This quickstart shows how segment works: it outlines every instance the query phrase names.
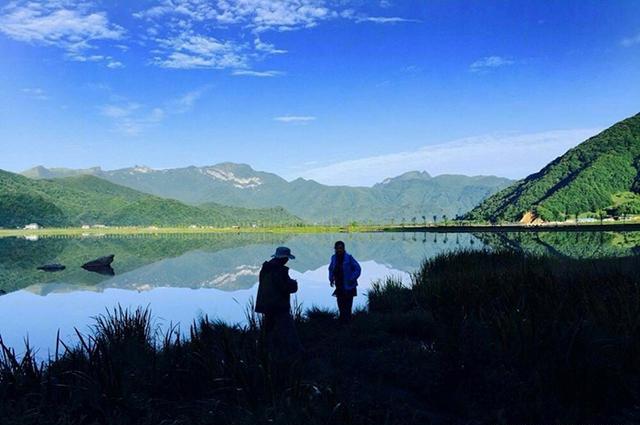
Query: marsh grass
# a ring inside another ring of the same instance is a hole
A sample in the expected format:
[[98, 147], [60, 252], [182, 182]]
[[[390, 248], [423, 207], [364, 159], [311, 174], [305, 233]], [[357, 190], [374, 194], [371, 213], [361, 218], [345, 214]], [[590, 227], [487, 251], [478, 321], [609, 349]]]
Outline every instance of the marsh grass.
[[158, 333], [148, 309], [126, 310], [118, 307], [96, 318], [94, 326], [86, 336], [78, 332], [79, 343], [71, 347], [58, 339], [58, 347], [50, 360], [40, 365], [28, 344], [21, 357], [0, 341], [0, 424], [310, 424], [543, 423], [637, 422], [640, 387], [640, 299], [638, 257], [587, 261], [531, 256], [509, 252], [456, 252], [425, 261], [407, 287], [393, 277], [375, 284], [369, 294], [369, 309], [356, 311], [351, 326], [339, 326], [334, 311], [313, 307], [303, 312], [302, 305], [294, 302], [294, 315], [306, 354], [295, 358], [279, 358], [266, 350], [260, 319], [249, 305], [246, 326], [234, 326], [202, 317], [183, 332], [177, 325]]

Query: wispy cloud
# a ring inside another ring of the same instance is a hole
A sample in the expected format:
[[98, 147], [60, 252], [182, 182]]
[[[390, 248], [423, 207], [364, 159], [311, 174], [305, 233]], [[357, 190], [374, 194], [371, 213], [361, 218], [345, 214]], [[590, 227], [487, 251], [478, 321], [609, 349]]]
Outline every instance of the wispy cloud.
[[33, 99], [42, 100], [48, 100], [50, 97], [46, 94], [44, 90], [40, 88], [23, 88], [21, 91], [27, 96]]
[[158, 106], [150, 106], [135, 102], [124, 100], [117, 102], [104, 105], [100, 108], [100, 114], [112, 120], [115, 131], [130, 136], [136, 136], [153, 127], [159, 124], [169, 116], [183, 114], [192, 110], [196, 103], [211, 87], [207, 85], [191, 91], [175, 99], [164, 102]]
[[274, 120], [279, 122], [286, 123], [308, 123], [316, 120], [316, 116], [299, 116], [285, 115], [287, 116], [282, 116], [274, 117]]
[[280, 71], [270, 70], [266, 71], [244, 70], [236, 70], [232, 72], [232, 75], [237, 76], [242, 76], [257, 77], [264, 78], [275, 77], [284, 75], [284, 73]]
[[287, 50], [279, 49], [272, 44], [264, 42], [257, 36], [254, 40], [254, 46], [257, 51], [268, 55], [272, 55], [283, 54], [287, 53]]
[[629, 37], [625, 38], [621, 41], [622, 46], [627, 47], [629, 47], [635, 45], [640, 44], [640, 33], [639, 33], [634, 36]]
[[499, 56], [488, 56], [477, 60], [470, 65], [470, 70], [473, 72], [485, 71], [489, 69], [493, 69], [506, 66], [512, 65], [516, 62], [511, 59]]
[[135, 136], [140, 134], [145, 130], [157, 124], [163, 120], [165, 116], [165, 111], [161, 108], [156, 107], [152, 108], [147, 108], [140, 104], [133, 102], [103, 105], [100, 109], [102, 115], [112, 120], [117, 132], [130, 136]]
[[65, 51], [68, 59], [80, 61], [96, 61], [109, 60], [113, 62], [112, 58], [100, 55], [91, 55], [87, 56], [84, 52], [95, 48], [98, 41], [121, 40], [125, 35], [125, 29], [110, 22], [105, 12], [95, 10], [91, 4], [77, 0], [28, 1], [19, 0], [11, 2], [0, 10], [0, 32], [15, 40], [41, 45], [54, 46]]
[[117, 69], [124, 68], [124, 64], [122, 62], [114, 60], [112, 60], [107, 63], [107, 67], [113, 69]]
[[170, 113], [179, 114], [185, 113], [191, 111], [196, 103], [207, 91], [211, 89], [211, 86], [208, 85], [189, 92], [184, 95], [173, 101], [168, 103], [168, 109]]
[[584, 140], [600, 131], [599, 129], [573, 129], [527, 134], [498, 134], [473, 137], [427, 146], [414, 151], [400, 152], [339, 162], [307, 170], [301, 176], [327, 184], [371, 185], [389, 177], [396, 176], [408, 171], [425, 170], [435, 175], [440, 174], [495, 175], [513, 178], [522, 178], [540, 169], [549, 162]]
[[356, 23], [360, 23], [367, 22], [379, 24], [387, 24], [410, 23], [420, 23], [420, 20], [398, 17], [366, 16], [362, 16], [364, 17], [359, 17], [355, 18]]

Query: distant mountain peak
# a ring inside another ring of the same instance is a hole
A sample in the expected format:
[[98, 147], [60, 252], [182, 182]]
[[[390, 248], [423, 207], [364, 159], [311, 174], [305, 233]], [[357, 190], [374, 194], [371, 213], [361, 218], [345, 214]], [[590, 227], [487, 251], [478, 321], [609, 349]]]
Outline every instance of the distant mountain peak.
[[144, 174], [149, 173], [156, 171], [156, 170], [150, 167], [142, 165], [135, 165], [131, 170], [132, 173], [140, 173]]
[[24, 171], [21, 174], [26, 177], [38, 179], [48, 179], [62, 177], [68, 177], [82, 175], [93, 175], [100, 174], [102, 171], [101, 167], [97, 166], [84, 169], [56, 168], [48, 168], [42, 165], [37, 166]]
[[233, 184], [234, 187], [242, 189], [250, 189], [258, 187], [264, 183], [262, 179], [256, 176], [246, 177], [237, 176], [234, 172], [225, 167], [215, 166], [211, 167], [204, 167], [199, 169], [201, 173], [215, 180], [216, 180]]
[[409, 171], [398, 176], [384, 179], [380, 184], [385, 185], [398, 181], [419, 180], [428, 180], [433, 177], [426, 171]]

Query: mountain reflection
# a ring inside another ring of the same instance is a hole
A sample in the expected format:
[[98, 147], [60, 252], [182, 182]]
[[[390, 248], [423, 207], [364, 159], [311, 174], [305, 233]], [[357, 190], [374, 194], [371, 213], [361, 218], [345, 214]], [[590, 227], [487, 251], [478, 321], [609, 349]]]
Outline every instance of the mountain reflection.
[[[101, 290], [112, 288], [144, 291], [159, 287], [195, 288], [213, 288], [225, 291], [234, 291], [251, 288], [256, 282], [260, 266], [271, 254], [275, 246], [287, 244], [298, 257], [289, 264], [293, 270], [300, 273], [321, 269], [327, 265], [335, 241], [339, 239], [346, 241], [348, 251], [361, 261], [372, 261], [390, 269], [410, 273], [414, 272], [425, 258], [430, 258], [440, 253], [460, 249], [512, 249], [535, 253], [579, 257], [617, 256], [637, 253], [640, 240], [639, 232], [620, 233], [598, 232], [549, 233], [481, 234], [457, 234], [399, 233], [278, 235], [268, 234], [149, 236], [82, 238], [41, 238], [36, 241], [14, 238], [0, 239], [0, 288], [8, 292], [24, 288], [42, 295], [52, 292], [68, 292], [78, 290]], [[116, 253], [117, 275], [90, 273], [80, 268], [84, 260], [98, 257], [108, 252]], [[54, 275], [37, 271], [36, 267], [45, 262], [66, 264], [67, 269]]]

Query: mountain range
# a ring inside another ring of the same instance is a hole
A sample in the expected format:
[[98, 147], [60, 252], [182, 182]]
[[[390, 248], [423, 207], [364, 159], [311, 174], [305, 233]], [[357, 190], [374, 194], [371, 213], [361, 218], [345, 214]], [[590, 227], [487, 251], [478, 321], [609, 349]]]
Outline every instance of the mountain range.
[[225, 206], [211, 203], [204, 206], [194, 206], [185, 204], [175, 200], [161, 198], [118, 185], [94, 176], [86, 175], [49, 180], [35, 180], [16, 174], [0, 170], [0, 227], [21, 227], [28, 223], [60, 227], [99, 224], [129, 226], [152, 225], [168, 226], [177, 225], [230, 225], [260, 222], [267, 224], [301, 224], [301, 220], [281, 208], [261, 209], [251, 209]]
[[429, 219], [436, 215], [440, 219], [444, 216], [451, 218], [465, 213], [487, 197], [513, 182], [509, 179], [491, 176], [442, 175], [433, 177], [425, 172], [410, 172], [388, 179], [371, 187], [327, 186], [314, 181], [299, 178], [289, 182], [276, 174], [258, 171], [245, 164], [221, 163], [211, 166], [157, 170], [142, 166], [107, 171], [97, 167], [82, 170], [38, 167], [26, 171], [21, 174], [34, 179], [50, 179], [83, 175], [92, 175], [116, 184], [157, 196], [177, 200], [188, 204], [209, 207], [213, 203], [245, 208], [270, 208], [281, 207], [308, 222], [342, 224], [355, 221], [395, 222]]
[[640, 214], [640, 113], [617, 123], [573, 148], [537, 172], [491, 196], [467, 214], [468, 219], [496, 222], [531, 221], [539, 220], [546, 221], [566, 220], [580, 214], [590, 213], [597, 217], [605, 215], [618, 216], [629, 214]]

